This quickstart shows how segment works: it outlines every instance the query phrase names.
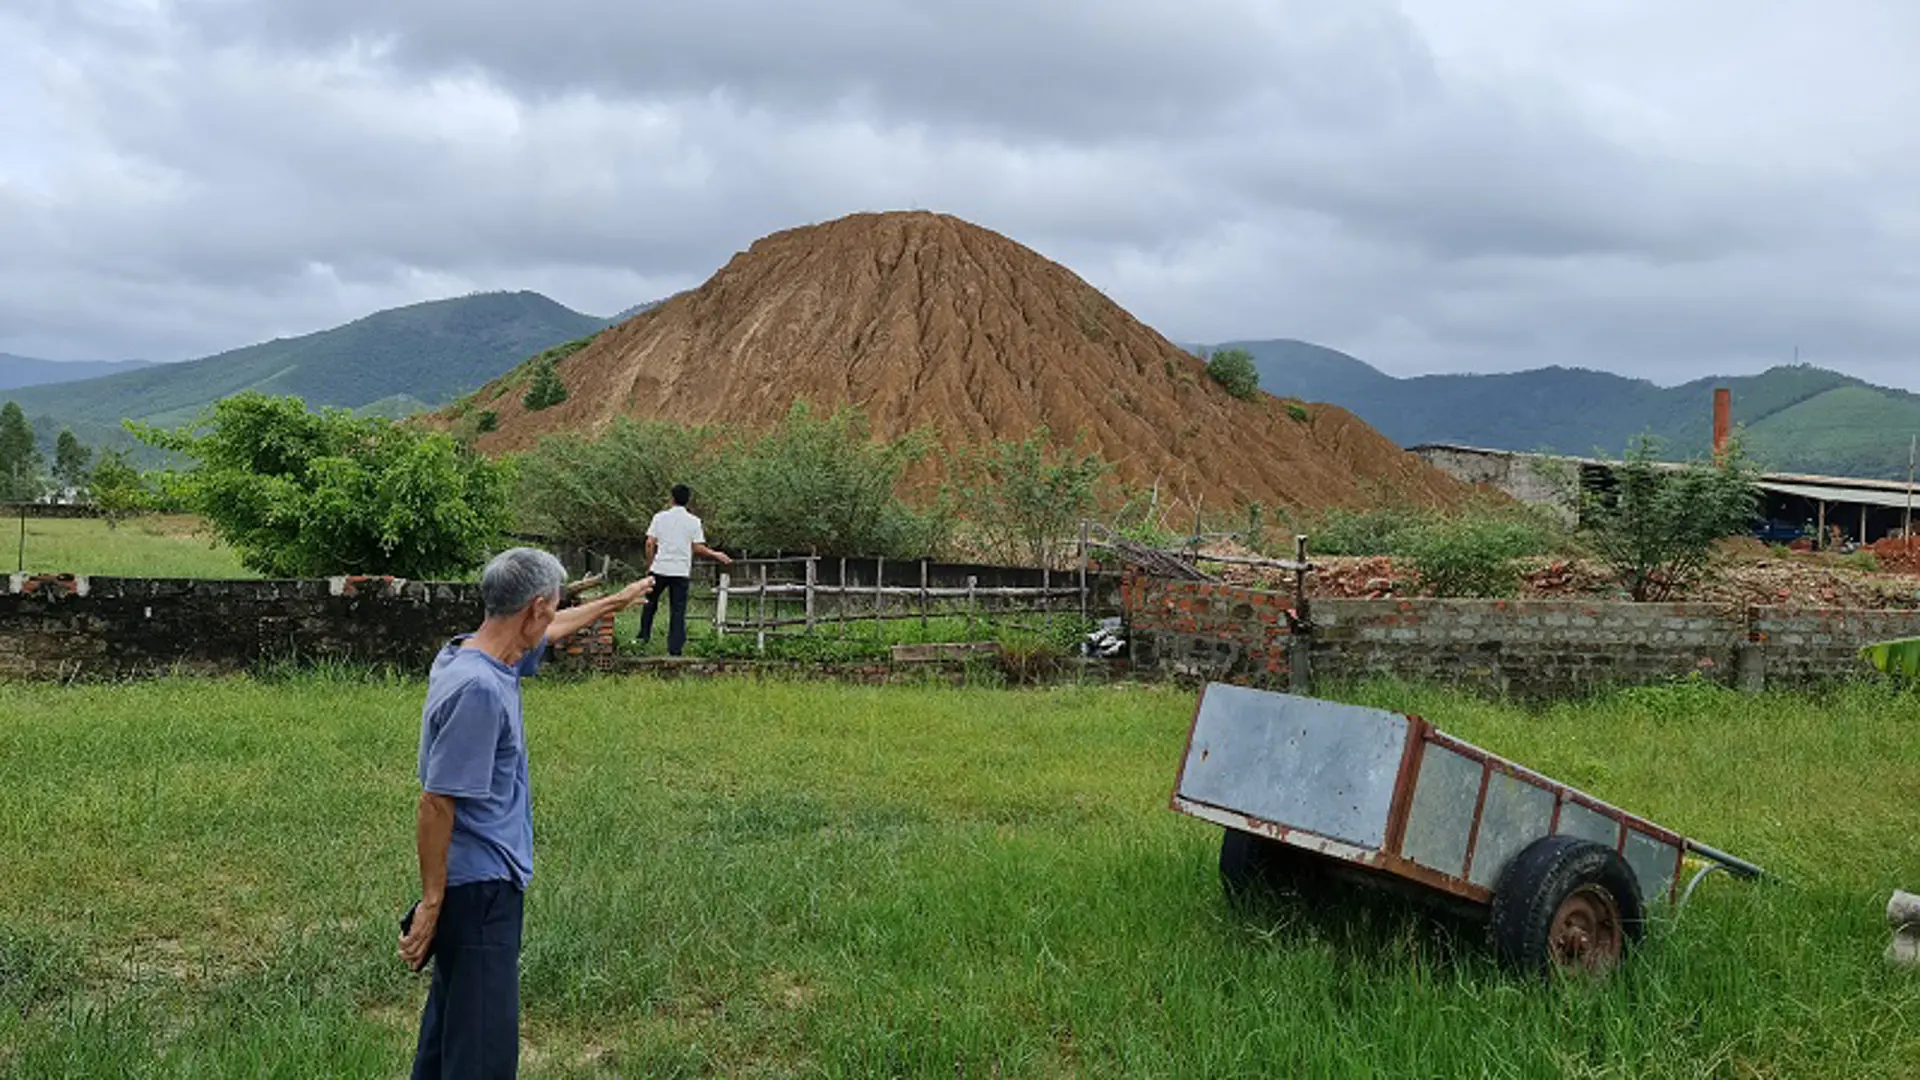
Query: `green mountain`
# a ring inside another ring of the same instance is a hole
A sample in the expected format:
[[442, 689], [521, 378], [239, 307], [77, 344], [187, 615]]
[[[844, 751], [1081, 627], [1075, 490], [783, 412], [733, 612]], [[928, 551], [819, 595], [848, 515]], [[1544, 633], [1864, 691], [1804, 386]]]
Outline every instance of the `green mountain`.
[[395, 415], [441, 404], [494, 378], [534, 352], [605, 329], [610, 321], [576, 312], [534, 292], [479, 294], [386, 310], [329, 330], [245, 347], [197, 360], [161, 365], [85, 381], [22, 389], [5, 395], [19, 402], [42, 434], [68, 427], [89, 444], [125, 445], [119, 426], [124, 417], [172, 427], [190, 421], [215, 400], [249, 389], [300, 396], [313, 405], [339, 406]]
[[0, 391], [47, 384], [90, 379], [153, 366], [152, 362], [139, 360], [63, 362], [32, 358], [0, 353]]
[[1506, 374], [1392, 377], [1344, 353], [1294, 340], [1225, 343], [1253, 354], [1262, 389], [1277, 395], [1329, 402], [1346, 407], [1402, 445], [1451, 443], [1503, 449], [1617, 456], [1634, 436], [1649, 432], [1661, 438], [1670, 457], [1701, 455], [1710, 449], [1713, 388], [1730, 388], [1734, 420], [1753, 456], [1771, 470], [1898, 479], [1906, 477], [1910, 439], [1920, 431], [1920, 396], [1808, 365], [1780, 366], [1755, 376], [1701, 379], [1674, 388], [1598, 371], [1556, 367]]

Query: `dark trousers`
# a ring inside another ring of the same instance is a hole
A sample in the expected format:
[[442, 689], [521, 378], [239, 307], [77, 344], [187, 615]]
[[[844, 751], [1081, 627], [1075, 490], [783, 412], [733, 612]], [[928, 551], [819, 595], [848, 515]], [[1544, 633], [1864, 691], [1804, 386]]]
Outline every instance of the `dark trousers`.
[[519, 965], [523, 912], [523, 892], [508, 881], [490, 881], [448, 887], [435, 931], [431, 990], [424, 1010], [412, 1074], [413, 1080], [512, 1080], [518, 1071]]
[[655, 614], [659, 606], [660, 592], [664, 589], [669, 599], [671, 608], [668, 635], [668, 654], [675, 656], [682, 655], [687, 635], [686, 616], [688, 604], [690, 577], [655, 574], [656, 590], [642, 610], [639, 638], [643, 641], [650, 641]]

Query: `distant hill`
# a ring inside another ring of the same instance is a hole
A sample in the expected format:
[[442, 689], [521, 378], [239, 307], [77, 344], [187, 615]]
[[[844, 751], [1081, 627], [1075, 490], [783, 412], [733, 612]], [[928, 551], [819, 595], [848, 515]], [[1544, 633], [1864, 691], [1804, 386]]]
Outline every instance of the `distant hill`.
[[858, 406], [882, 438], [925, 428], [950, 447], [1028, 438], [1044, 425], [1057, 445], [1082, 444], [1114, 464], [1118, 479], [1161, 500], [1220, 514], [1252, 501], [1274, 508], [1368, 505], [1390, 497], [1405, 505], [1440, 505], [1462, 497], [1464, 488], [1335, 406], [1308, 408], [1262, 396], [1239, 401], [1206, 377], [1200, 361], [1141, 323], [1066, 268], [999, 234], [947, 215], [915, 212], [862, 214], [764, 236], [698, 287], [620, 324], [554, 365], [570, 396], [547, 409], [526, 407], [527, 368], [511, 372], [431, 421], [451, 426], [476, 409], [494, 414], [477, 445], [491, 453], [523, 449], [554, 432], [593, 432], [623, 416], [764, 430], [780, 422], [797, 401], [824, 411]]
[[19, 402], [41, 433], [67, 426], [88, 443], [125, 443], [118, 430], [123, 417], [169, 426], [188, 422], [215, 400], [246, 390], [298, 395], [312, 405], [366, 408], [388, 415], [443, 403], [490, 380], [533, 353], [604, 329], [610, 321], [576, 312], [534, 292], [480, 294], [386, 310], [330, 330], [258, 344], [193, 361], [153, 366], [78, 383], [28, 388], [4, 395]]
[[154, 366], [152, 362], [139, 360], [66, 362], [45, 360], [0, 353], [0, 391], [40, 385], [96, 378]]
[[1442, 442], [1506, 449], [1618, 454], [1634, 436], [1649, 431], [1663, 439], [1669, 457], [1703, 454], [1710, 448], [1712, 389], [1723, 386], [1731, 389], [1734, 421], [1743, 431], [1749, 451], [1765, 466], [1775, 470], [1905, 479], [1910, 438], [1920, 431], [1920, 396], [1808, 365], [1780, 366], [1756, 376], [1702, 379], [1672, 388], [1603, 372], [1559, 367], [1493, 375], [1434, 375], [1395, 379], [1344, 353], [1294, 340], [1225, 343], [1253, 354], [1262, 388], [1276, 395], [1331, 402], [1349, 409], [1403, 446]]

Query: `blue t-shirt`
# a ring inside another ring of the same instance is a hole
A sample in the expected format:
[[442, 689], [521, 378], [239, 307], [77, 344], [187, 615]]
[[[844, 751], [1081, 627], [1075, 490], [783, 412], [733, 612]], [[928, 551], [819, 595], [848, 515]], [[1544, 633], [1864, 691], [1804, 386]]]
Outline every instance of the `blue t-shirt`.
[[424, 790], [455, 799], [454, 823], [448, 851], [447, 887], [503, 879], [524, 890], [532, 875], [532, 831], [528, 762], [524, 734], [519, 680], [536, 672], [546, 642], [529, 651], [517, 665], [509, 666], [481, 650], [461, 647], [468, 634], [450, 641], [434, 660], [422, 720], [418, 770]]

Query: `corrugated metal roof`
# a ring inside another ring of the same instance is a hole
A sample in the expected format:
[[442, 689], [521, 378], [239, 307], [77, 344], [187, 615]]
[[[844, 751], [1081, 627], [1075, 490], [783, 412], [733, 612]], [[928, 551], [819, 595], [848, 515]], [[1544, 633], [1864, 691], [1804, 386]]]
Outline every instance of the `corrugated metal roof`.
[[[1908, 485], [1900, 481], [1869, 478], [1843, 477], [1789, 473], [1762, 473], [1758, 483], [1762, 489], [1778, 493], [1828, 501], [1902, 508], [1906, 506]], [[1425, 450], [1445, 451], [1495, 457], [1559, 460], [1576, 464], [1612, 469], [1620, 466], [1622, 462], [1584, 457], [1534, 452], [1502, 450], [1456, 444], [1432, 443], [1409, 448], [1416, 453]], [[1662, 469], [1678, 469], [1686, 467], [1684, 463], [1656, 462], [1654, 467]], [[1915, 487], [1915, 504], [1920, 507], [1920, 487]]]
[[[1792, 483], [1763, 479], [1757, 485], [1763, 490], [1772, 493], [1834, 503], [1877, 506], [1902, 509], [1908, 505], [1908, 495], [1902, 490], [1872, 489], [1846, 485], [1806, 483], [1796, 482]], [[1915, 494], [1913, 503], [1920, 507], [1920, 494]]]

